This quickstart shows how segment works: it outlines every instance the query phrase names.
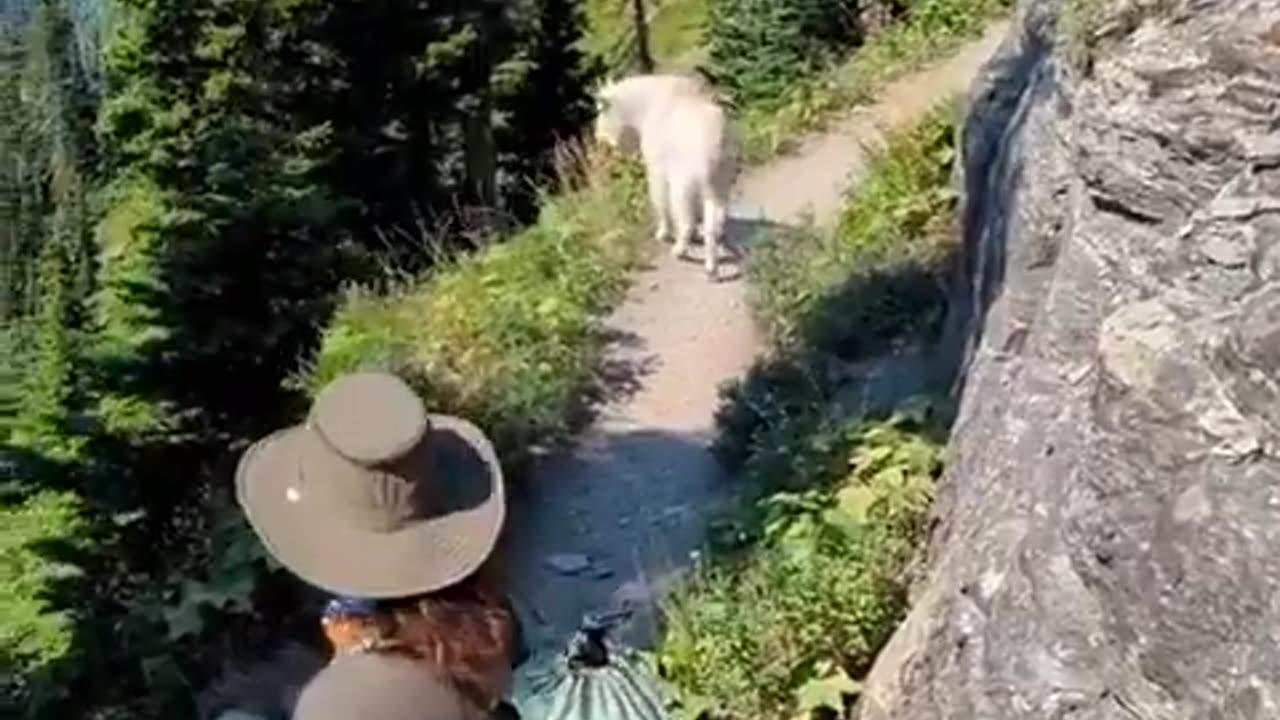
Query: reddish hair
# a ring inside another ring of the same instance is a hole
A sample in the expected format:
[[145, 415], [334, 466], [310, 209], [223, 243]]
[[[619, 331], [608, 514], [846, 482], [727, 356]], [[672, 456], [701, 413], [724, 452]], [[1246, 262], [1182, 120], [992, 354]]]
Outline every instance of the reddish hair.
[[390, 652], [407, 656], [422, 663], [431, 674], [442, 674], [482, 709], [489, 712], [501, 699], [510, 677], [515, 638], [514, 618], [502, 587], [491, 566], [486, 567], [457, 584], [435, 592], [409, 598], [379, 602], [374, 615], [327, 618], [323, 621], [324, 631], [336, 654], [365, 651]]

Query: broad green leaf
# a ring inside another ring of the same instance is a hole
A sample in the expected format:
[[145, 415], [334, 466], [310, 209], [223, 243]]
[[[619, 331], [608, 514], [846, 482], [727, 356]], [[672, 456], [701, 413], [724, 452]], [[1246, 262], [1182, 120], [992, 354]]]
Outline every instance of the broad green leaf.
[[879, 493], [871, 486], [859, 483], [842, 488], [836, 495], [837, 506], [840, 510], [859, 522], [866, 522], [871, 509], [879, 498]]
[[843, 669], [838, 667], [826, 667], [824, 672], [803, 684], [796, 692], [797, 709], [804, 714], [823, 707], [838, 711], [844, 707], [844, 695], [857, 695], [862, 689], [861, 683], [849, 677]]
[[863, 470], [882, 462], [890, 457], [894, 453], [895, 449], [892, 445], [883, 445], [879, 446], [874, 446], [856, 453], [850, 460], [850, 465], [856, 469]]

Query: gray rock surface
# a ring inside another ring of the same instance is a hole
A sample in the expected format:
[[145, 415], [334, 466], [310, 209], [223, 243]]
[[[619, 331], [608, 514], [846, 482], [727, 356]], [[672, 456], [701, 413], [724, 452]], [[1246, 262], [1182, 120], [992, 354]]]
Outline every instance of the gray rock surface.
[[[876, 663], [857, 713], [862, 720], [1013, 719], [1237, 720], [1280, 717], [1280, 201], [1280, 2], [1210, 0], [1131, 2], [1029, 0], [1001, 49], [976, 81], [963, 140], [966, 263], [947, 338], [965, 359], [959, 409], [926, 565], [910, 615]], [[1097, 17], [1091, 70], [1068, 68], [1053, 14], [1067, 5]]]

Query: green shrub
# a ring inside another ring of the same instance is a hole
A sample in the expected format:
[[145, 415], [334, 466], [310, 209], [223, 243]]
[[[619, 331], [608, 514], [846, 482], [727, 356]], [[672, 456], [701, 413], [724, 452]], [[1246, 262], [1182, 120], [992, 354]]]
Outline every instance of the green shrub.
[[955, 108], [944, 104], [918, 125], [892, 134], [885, 148], [871, 158], [864, 178], [850, 190], [833, 234], [826, 238], [813, 233], [787, 233], [764, 239], [754, 252], [749, 272], [752, 307], [770, 336], [782, 346], [802, 344], [849, 359], [877, 351], [894, 338], [936, 326], [946, 302], [944, 282], [954, 231], [955, 197], [949, 185], [954, 159]]
[[840, 64], [798, 77], [785, 87], [783, 94], [768, 102], [749, 104], [740, 109], [737, 124], [747, 159], [756, 163], [793, 148], [806, 133], [821, 129], [828, 120], [850, 105], [870, 100], [878, 88], [898, 75], [945, 54], [984, 30], [988, 22], [1004, 13], [1011, 4], [1011, 0], [918, 0], [908, 5], [904, 14], [886, 29], [869, 37], [855, 49], [846, 47], [840, 54], [844, 59]]
[[754, 308], [777, 345], [771, 357], [753, 367], [742, 381], [725, 387], [718, 413], [716, 451], [742, 481], [748, 504], [732, 519], [718, 523], [711, 539], [711, 563], [696, 573], [669, 605], [670, 626], [655, 659], [673, 689], [682, 717], [794, 718], [824, 707], [825, 716], [840, 716], [859, 691], [858, 683], [906, 611], [907, 571], [921, 539], [924, 519], [941, 466], [941, 439], [931, 400], [902, 399], [888, 420], [849, 419], [838, 400], [843, 389], [840, 374], [830, 372], [833, 358], [862, 358], [895, 342], [929, 340], [946, 306], [943, 280], [954, 219], [954, 203], [949, 190], [955, 112], [943, 105], [914, 127], [893, 133], [847, 198], [835, 229], [826, 237], [808, 229], [764, 238], [754, 251], [748, 276]]
[[703, 572], [681, 590], [668, 608], [670, 624], [657, 658], [661, 672], [674, 688], [681, 716], [692, 718], [704, 711], [731, 718], [785, 718], [821, 705], [839, 711], [848, 694], [857, 693], [854, 679], [863, 675], [905, 611], [904, 568], [916, 546], [934, 482], [941, 469], [940, 450], [920, 416], [900, 415], [876, 423], [836, 422], [809, 413], [795, 418], [783, 446], [765, 444], [781, 439], [777, 433], [753, 446], [772, 460], [747, 470], [761, 486], [794, 488], [769, 493], [754, 505], [745, 534], [754, 541], [754, 552]]
[[[60, 660], [72, 650], [75, 610], [56, 606], [52, 599], [59, 584], [80, 574], [80, 568], [65, 559], [66, 550], [84, 547], [86, 527], [81, 500], [71, 493], [43, 489], [18, 502], [0, 507], [0, 678], [0, 703], [7, 707], [9, 701], [22, 697], [27, 690], [21, 683], [33, 681], [41, 670]], [[12, 498], [0, 497], [0, 503], [15, 502]]]
[[737, 103], [744, 104], [755, 103], [769, 107], [769, 101], [784, 96], [788, 87], [831, 63], [856, 36], [854, 3], [841, 0], [710, 0], [708, 9], [710, 33], [708, 38], [711, 69]]
[[538, 222], [511, 239], [451, 263], [384, 295], [354, 288], [325, 331], [318, 354], [305, 373], [305, 385], [313, 392], [342, 372], [373, 367], [397, 371], [420, 390], [434, 410], [470, 417], [492, 435], [507, 465], [517, 468], [535, 447], [563, 437], [581, 403], [582, 393], [592, 378], [603, 342], [597, 318], [622, 295], [628, 270], [640, 256], [648, 236], [637, 166], [588, 160], [587, 177], [576, 190], [547, 199]]
[[950, 185], [954, 154], [955, 108], [942, 104], [916, 125], [890, 134], [884, 147], [870, 159], [864, 177], [848, 192], [834, 231], [825, 236], [812, 229], [788, 230], [761, 238], [753, 249], [748, 275], [750, 306], [778, 351], [769, 359], [752, 367], [744, 378], [723, 388], [717, 415], [716, 451], [730, 469], [790, 451], [783, 440], [761, 441], [760, 433], [807, 432], [796, 417], [815, 417], [832, 404], [839, 388], [829, 369], [832, 358], [845, 362], [862, 359], [900, 344], [931, 339], [940, 328], [947, 301], [946, 281], [955, 247], [955, 201]]
[[813, 414], [814, 408], [821, 406], [831, 389], [821, 371], [802, 360], [784, 357], [754, 364], [742, 378], [723, 387], [715, 419], [717, 432], [713, 448], [720, 462], [729, 470], [738, 471], [754, 448], [759, 452], [768, 452], [770, 446], [757, 438], [757, 432], [769, 428], [785, 428], [789, 431], [804, 431], [788, 419]]

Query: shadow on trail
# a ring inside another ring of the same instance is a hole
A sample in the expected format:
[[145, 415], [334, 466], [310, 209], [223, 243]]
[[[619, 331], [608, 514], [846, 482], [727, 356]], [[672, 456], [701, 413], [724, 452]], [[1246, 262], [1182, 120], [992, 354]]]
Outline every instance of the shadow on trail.
[[[797, 324], [799, 337], [775, 345], [773, 351], [755, 363], [741, 380], [722, 387], [717, 419], [716, 455], [731, 472], [740, 471], [747, 460], [779, 427], [805, 417], [881, 418], [922, 397], [939, 403], [945, 417], [945, 393], [961, 362], [960, 352], [947, 352], [938, 342], [947, 316], [949, 271], [957, 261], [953, 253], [938, 256], [910, 257], [879, 267], [863, 268], [826, 293]], [[767, 492], [776, 488], [760, 487], [751, 491]]]
[[[716, 282], [726, 283], [744, 280], [746, 275], [746, 268], [752, 244], [769, 233], [786, 229], [788, 226], [768, 220], [736, 217], [731, 214], [726, 220], [719, 261], [719, 268]], [[695, 235], [690, 244], [691, 248], [698, 248], [697, 252], [691, 252], [680, 260], [682, 263], [701, 266], [706, 248], [700, 236]]]
[[[587, 427], [598, 417], [604, 406], [624, 404], [644, 388], [646, 380], [658, 367], [660, 358], [655, 350], [648, 347], [640, 336], [634, 332], [618, 328], [615, 324], [607, 323], [600, 331], [605, 342], [604, 354], [590, 382], [581, 407], [575, 412], [571, 424], [577, 430]], [[765, 220], [752, 220], [730, 217], [726, 225], [718, 282], [744, 281], [751, 244], [770, 233], [785, 230], [787, 226]], [[698, 248], [680, 261], [682, 266], [689, 265], [690, 282], [707, 282], [699, 271], [703, 249], [701, 241], [695, 238], [690, 248]], [[665, 245], [654, 252], [668, 252], [671, 245]], [[637, 282], [645, 282], [642, 276]]]
[[[707, 433], [634, 430], [588, 432], [572, 451], [546, 459], [546, 477], [556, 477], [556, 483], [524, 483], [511, 488], [508, 521], [500, 546], [511, 575], [511, 590], [531, 646], [553, 649], [565, 641], [585, 612], [630, 607], [635, 614], [620, 631], [618, 638], [632, 646], [651, 647], [660, 634], [657, 599], [689, 565], [707, 536], [707, 521], [724, 503], [723, 471], [709, 450]], [[554, 538], [553, 542], [529, 542], [534, 538]]]

